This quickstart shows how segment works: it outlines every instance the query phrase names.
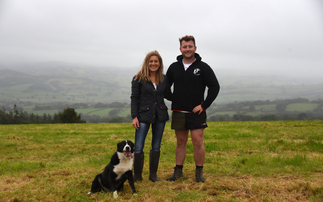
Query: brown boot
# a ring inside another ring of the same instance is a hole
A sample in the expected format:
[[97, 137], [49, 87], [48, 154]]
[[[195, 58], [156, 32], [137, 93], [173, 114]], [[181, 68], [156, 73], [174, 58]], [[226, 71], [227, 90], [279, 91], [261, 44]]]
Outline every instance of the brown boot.
[[174, 172], [171, 177], [167, 178], [167, 181], [175, 181], [179, 178], [184, 176], [183, 175], [182, 168], [174, 167]]
[[142, 173], [144, 162], [144, 153], [135, 153], [134, 156], [134, 177], [133, 177], [135, 182], [138, 181], [142, 181]]
[[204, 176], [203, 175], [203, 169], [201, 168], [197, 168], [196, 171], [196, 175], [195, 173], [196, 179], [196, 181], [199, 182], [204, 182], [205, 180]]
[[159, 162], [160, 152], [152, 151], [150, 151], [150, 171], [149, 180], [153, 181], [151, 182], [161, 181], [157, 176], [157, 171]]

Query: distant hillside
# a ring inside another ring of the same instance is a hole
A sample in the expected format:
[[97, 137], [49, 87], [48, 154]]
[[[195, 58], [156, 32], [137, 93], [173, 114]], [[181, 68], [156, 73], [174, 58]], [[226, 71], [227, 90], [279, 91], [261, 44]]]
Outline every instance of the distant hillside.
[[23, 69], [11, 70], [0, 70], [0, 92], [1, 96], [0, 100], [12, 100], [29, 101], [34, 103], [53, 102], [84, 102], [88, 103], [97, 102], [129, 101], [130, 94], [130, 82], [131, 76], [126, 71], [124, 75], [112, 71], [101, 69], [93, 69], [81, 67], [49, 66], [43, 67], [27, 67]]
[[[69, 103], [93, 103], [130, 102], [130, 88], [132, 78], [139, 69], [134, 68], [130, 69], [102, 68], [83, 67], [77, 65], [61, 63], [40, 63], [38, 64], [10, 67], [10, 70], [3, 67], [0, 70], [0, 103], [6, 101], [21, 101], [35, 103], [66, 102]], [[279, 76], [264, 75], [262, 76], [242, 74], [237, 77], [237, 73], [232, 73], [217, 69], [216, 73], [221, 85], [221, 90], [216, 102], [218, 104], [239, 101], [272, 100], [282, 99], [305, 98], [310, 100], [323, 99], [323, 84], [313, 80], [298, 79]]]

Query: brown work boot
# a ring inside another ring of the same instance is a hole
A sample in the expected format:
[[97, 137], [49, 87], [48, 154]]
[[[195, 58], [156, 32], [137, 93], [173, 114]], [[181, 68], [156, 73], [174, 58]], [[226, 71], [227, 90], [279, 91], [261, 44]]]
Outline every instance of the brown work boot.
[[195, 173], [196, 179], [196, 181], [199, 182], [204, 182], [205, 180], [204, 176], [203, 175], [203, 169], [201, 168], [197, 168], [196, 171], [196, 175]]
[[175, 181], [179, 178], [184, 176], [183, 175], [182, 168], [174, 167], [174, 172], [171, 177], [167, 178], [167, 181]]

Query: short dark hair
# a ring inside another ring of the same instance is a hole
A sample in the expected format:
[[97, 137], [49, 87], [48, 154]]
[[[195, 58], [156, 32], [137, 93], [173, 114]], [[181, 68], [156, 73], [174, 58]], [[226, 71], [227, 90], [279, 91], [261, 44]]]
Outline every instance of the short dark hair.
[[185, 42], [192, 41], [193, 41], [195, 47], [195, 38], [194, 37], [190, 35], [187, 35], [179, 39], [180, 43], [180, 47], [182, 43], [182, 41], [187, 41]]

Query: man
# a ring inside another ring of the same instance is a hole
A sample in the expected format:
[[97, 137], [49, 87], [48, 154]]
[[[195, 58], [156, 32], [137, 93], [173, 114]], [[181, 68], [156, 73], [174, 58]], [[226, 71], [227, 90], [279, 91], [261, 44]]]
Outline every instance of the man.
[[[171, 128], [175, 130], [177, 140], [176, 151], [176, 166], [173, 175], [166, 181], [174, 181], [183, 176], [182, 170], [186, 154], [186, 148], [189, 132], [191, 133], [191, 138], [194, 149], [194, 158], [196, 166], [196, 178], [197, 182], [204, 182], [203, 169], [205, 154], [205, 150], [203, 140], [204, 128], [207, 128], [206, 119], [206, 110], [212, 103], [218, 95], [220, 87], [217, 79], [212, 69], [205, 63], [201, 61], [201, 57], [196, 52], [195, 40], [193, 36], [185, 36], [179, 39], [180, 43], [180, 51], [182, 54], [177, 57], [177, 61], [170, 65], [166, 73], [170, 86], [175, 85], [173, 86], [172, 109], [172, 121]], [[208, 88], [206, 99], [204, 99], [204, 93], [207, 86]]]

